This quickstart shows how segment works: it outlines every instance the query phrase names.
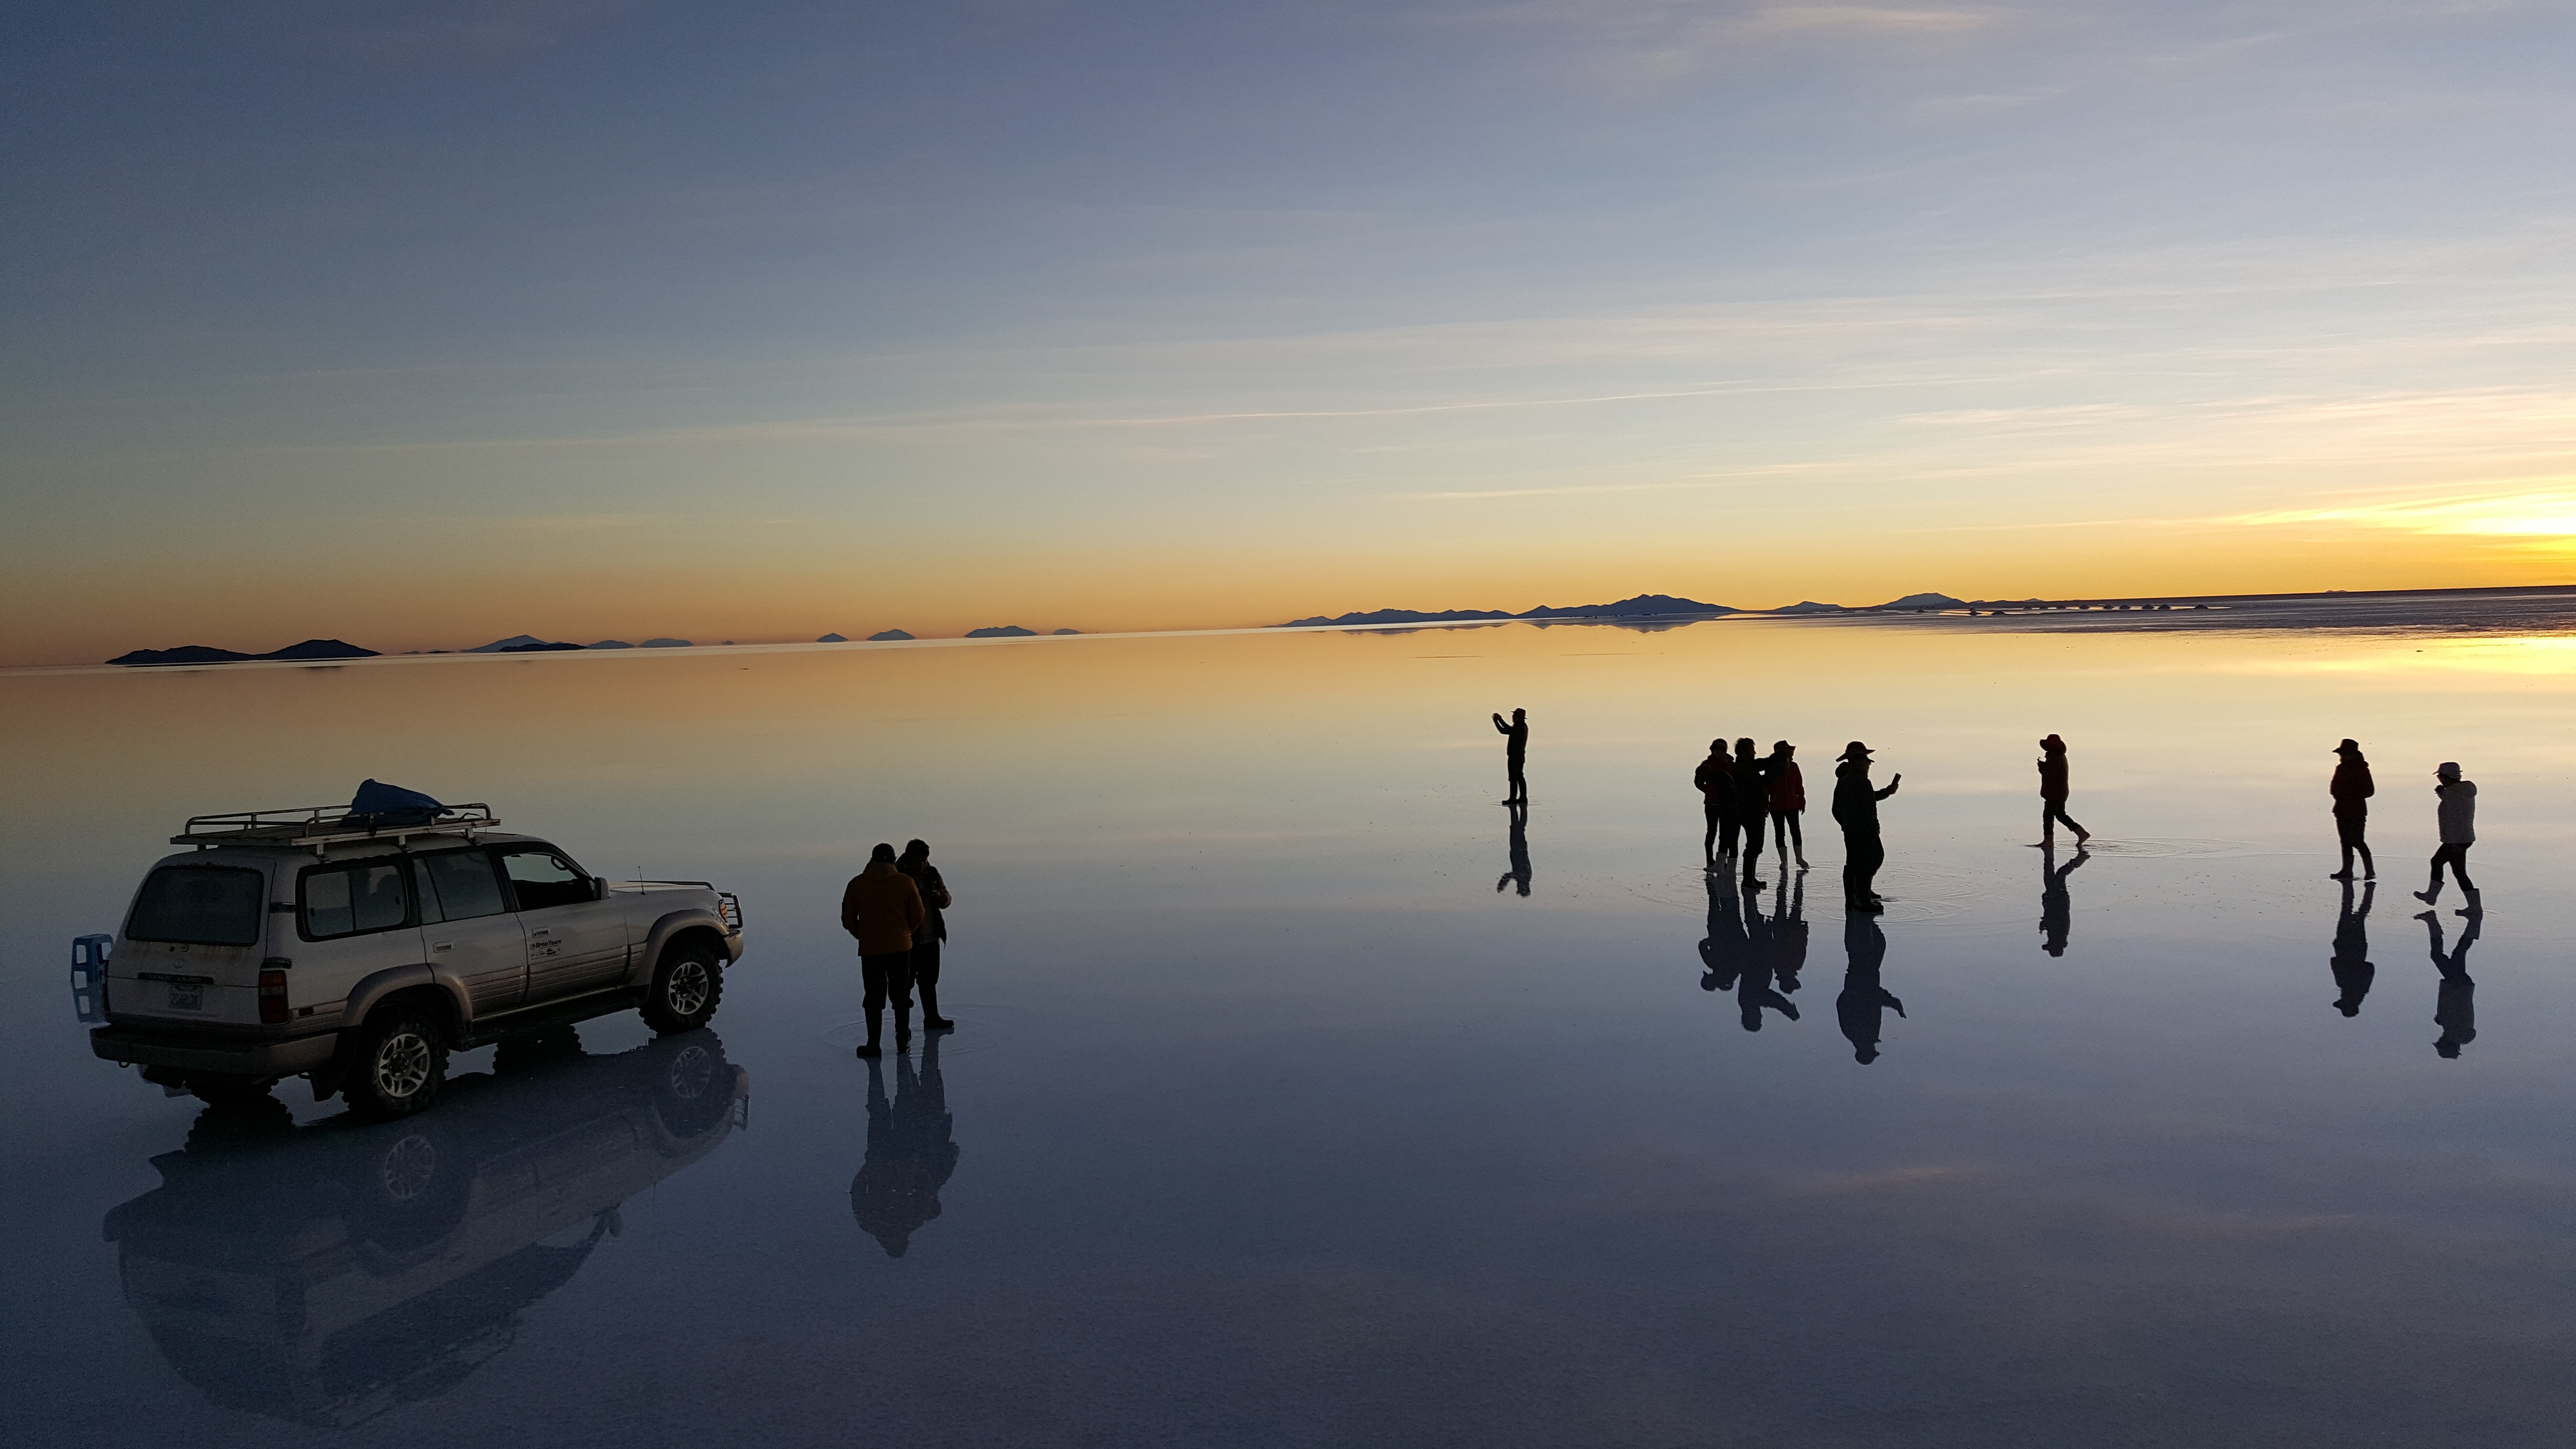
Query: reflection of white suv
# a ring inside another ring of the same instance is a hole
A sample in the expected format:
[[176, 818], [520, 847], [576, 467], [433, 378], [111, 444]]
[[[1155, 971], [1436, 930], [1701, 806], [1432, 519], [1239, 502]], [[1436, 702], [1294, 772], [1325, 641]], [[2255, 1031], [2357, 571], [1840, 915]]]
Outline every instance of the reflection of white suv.
[[255, 1098], [285, 1076], [308, 1076], [317, 1101], [344, 1090], [353, 1108], [397, 1116], [429, 1105], [444, 1078], [447, 1053], [633, 1008], [662, 1033], [695, 1030], [716, 1012], [724, 969], [743, 953], [738, 901], [704, 882], [611, 882], [591, 876], [547, 841], [501, 832], [488, 807], [468, 804], [415, 824], [347, 813], [336, 807], [194, 818], [173, 842], [193, 849], [161, 859], [143, 881], [110, 954], [93, 1048], [100, 1057], [141, 1067], [146, 1080], [215, 1102]]

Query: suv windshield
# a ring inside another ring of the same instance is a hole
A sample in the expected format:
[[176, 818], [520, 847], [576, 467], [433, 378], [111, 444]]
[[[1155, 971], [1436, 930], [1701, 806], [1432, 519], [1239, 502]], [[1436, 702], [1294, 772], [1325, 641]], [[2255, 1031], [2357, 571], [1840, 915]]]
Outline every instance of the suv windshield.
[[264, 911], [265, 877], [261, 872], [247, 868], [185, 866], [156, 869], [147, 879], [135, 903], [126, 931], [127, 940], [247, 947], [259, 941]]

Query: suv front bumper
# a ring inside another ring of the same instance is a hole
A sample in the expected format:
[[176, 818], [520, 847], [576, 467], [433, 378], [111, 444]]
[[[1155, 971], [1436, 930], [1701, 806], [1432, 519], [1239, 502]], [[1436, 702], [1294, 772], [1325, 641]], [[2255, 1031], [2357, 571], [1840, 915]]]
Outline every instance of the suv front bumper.
[[109, 1061], [181, 1071], [270, 1078], [296, 1076], [328, 1065], [337, 1053], [337, 1032], [279, 1039], [111, 1025], [94, 1028], [90, 1034], [95, 1055]]

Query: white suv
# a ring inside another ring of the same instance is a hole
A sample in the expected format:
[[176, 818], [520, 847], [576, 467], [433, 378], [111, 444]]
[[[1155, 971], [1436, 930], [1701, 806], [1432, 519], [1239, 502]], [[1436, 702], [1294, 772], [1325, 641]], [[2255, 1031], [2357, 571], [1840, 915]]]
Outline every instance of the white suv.
[[739, 901], [705, 882], [609, 881], [591, 876], [548, 841], [504, 832], [486, 805], [451, 807], [424, 822], [398, 824], [332, 807], [193, 818], [172, 843], [193, 848], [161, 859], [144, 879], [104, 965], [91, 1041], [98, 1057], [141, 1067], [145, 1080], [219, 1104], [256, 1099], [286, 1076], [309, 1077], [317, 1102], [344, 1090], [352, 1108], [378, 1116], [406, 1115], [430, 1104], [443, 1081], [448, 1053], [635, 1008], [661, 1033], [696, 1030], [716, 1012], [724, 969], [743, 954]]

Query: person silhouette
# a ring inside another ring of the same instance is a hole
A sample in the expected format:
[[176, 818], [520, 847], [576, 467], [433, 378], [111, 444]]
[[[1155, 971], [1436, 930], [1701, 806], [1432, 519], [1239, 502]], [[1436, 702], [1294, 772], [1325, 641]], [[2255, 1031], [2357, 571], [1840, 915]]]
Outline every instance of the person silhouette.
[[1802, 871], [1809, 867], [1803, 856], [1802, 818], [1806, 803], [1802, 774], [1794, 759], [1794, 746], [1786, 740], [1776, 741], [1765, 771], [1770, 783], [1768, 808], [1774, 832], [1776, 851], [1783, 862], [1789, 861], [1794, 843], [1796, 867]]
[[2481, 894], [2466, 873], [2467, 852], [2475, 839], [2474, 826], [2477, 786], [2461, 777], [2461, 767], [2455, 762], [2443, 762], [2436, 771], [2437, 819], [2441, 843], [2430, 861], [2430, 879], [2426, 890], [2414, 894], [2428, 905], [2437, 904], [2442, 884], [2442, 871], [2447, 862], [2467, 899], [2467, 906], [2458, 913], [2466, 917], [2482, 910]]
[[2443, 929], [2438, 913], [2429, 909], [2415, 917], [2427, 924], [2431, 959], [2440, 974], [2435, 1019], [2444, 1032], [2434, 1044], [2438, 1056], [2457, 1060], [2463, 1047], [2476, 1038], [2474, 1006], [2475, 984], [2466, 971], [2468, 951], [2478, 938], [2482, 924], [2482, 912], [2461, 912], [2468, 920], [2456, 947], [2446, 953]]
[[1897, 773], [1883, 790], [1874, 788], [1869, 777], [1872, 753], [1862, 741], [1851, 741], [1838, 760], [1832, 811], [1845, 836], [1844, 886], [1847, 910], [1872, 914], [1884, 909], [1873, 887], [1874, 877], [1885, 857], [1877, 810], [1878, 803], [1896, 793], [1902, 777]]
[[2335, 749], [2339, 759], [2329, 784], [2341, 853], [2341, 866], [2328, 878], [2350, 882], [2355, 852], [2361, 856], [2365, 879], [2375, 879], [2375, 865], [2365, 838], [2369, 798], [2375, 794], [2375, 784], [2368, 763], [2356, 741], [2345, 737]]
[[2339, 993], [2334, 1005], [2346, 1018], [2356, 1017], [2375, 977], [2375, 966], [2367, 959], [2369, 952], [2366, 921], [2375, 892], [2375, 883], [2365, 883], [2357, 910], [2352, 887], [2348, 877], [2343, 887], [2341, 906], [2333, 941], [2330, 969]]
[[937, 994], [941, 971], [943, 945], [948, 935], [943, 912], [955, 903], [939, 869], [929, 861], [930, 846], [917, 837], [909, 841], [896, 862], [898, 871], [913, 880], [925, 907], [925, 921], [914, 934], [909, 971], [920, 998], [925, 1031], [953, 1031], [956, 1023], [940, 1014]]
[[1529, 731], [1525, 710], [1516, 707], [1508, 724], [1498, 712], [1491, 717], [1494, 727], [1506, 738], [1507, 796], [1505, 803], [1525, 802], [1527, 798], [1525, 768]]
[[1710, 741], [1710, 754], [1694, 769], [1693, 784], [1702, 794], [1706, 828], [1704, 836], [1704, 866], [1714, 871], [1720, 857], [1734, 851], [1734, 792], [1731, 763], [1725, 739], [1721, 738]]
[[1803, 916], [1803, 876], [1792, 876], [1780, 883], [1767, 933], [1769, 957], [1782, 994], [1794, 994], [1800, 987], [1799, 974], [1805, 965], [1809, 941], [1808, 925]]
[[1748, 942], [1741, 919], [1739, 898], [1731, 883], [1721, 874], [1710, 874], [1705, 881], [1708, 899], [1707, 934], [1697, 946], [1703, 969], [1700, 985], [1707, 992], [1732, 991], [1743, 974]]
[[1757, 890], [1747, 885], [1742, 892], [1742, 906], [1745, 924], [1745, 951], [1737, 989], [1737, 1001], [1742, 1027], [1749, 1032], [1758, 1032], [1763, 1024], [1763, 1011], [1766, 1007], [1780, 1012], [1793, 1022], [1800, 1017], [1796, 1006], [1774, 988], [1775, 972], [1772, 932], [1773, 923], [1762, 918]]
[[1732, 779], [1736, 788], [1736, 814], [1742, 839], [1743, 884], [1746, 889], [1757, 889], [1766, 884], [1757, 878], [1757, 866], [1764, 849], [1764, 827], [1768, 813], [1770, 785], [1763, 761], [1755, 754], [1755, 742], [1749, 737], [1736, 740]]
[[1524, 800], [1511, 803], [1508, 813], [1509, 826], [1508, 833], [1509, 867], [1498, 880], [1496, 890], [1499, 895], [1508, 886], [1516, 884], [1518, 896], [1526, 898], [1531, 894], [1532, 867], [1527, 838], [1528, 803]]
[[2037, 761], [2042, 802], [2043, 847], [2053, 843], [2055, 825], [2061, 821], [2074, 831], [2079, 849], [2091, 833], [2066, 814], [2065, 807], [2070, 791], [2067, 746], [2057, 734], [2051, 733], [2039, 742], [2043, 753]]
[[1878, 921], [1865, 914], [1852, 914], [1845, 919], [1844, 940], [1848, 965], [1843, 989], [1835, 1004], [1842, 1033], [1854, 1048], [1856, 1061], [1866, 1066], [1878, 1059], [1884, 1008], [1894, 1008], [1902, 1019], [1906, 1013], [1900, 1000], [1884, 989], [1880, 979], [1887, 942]]
[[868, 1133], [864, 1161], [850, 1185], [850, 1208], [857, 1225], [879, 1241], [889, 1257], [903, 1257], [911, 1234], [942, 1213], [937, 1194], [953, 1173], [961, 1151], [952, 1140], [953, 1117], [947, 1108], [938, 1057], [941, 1036], [935, 1033], [926, 1037], [918, 1076], [908, 1057], [897, 1054], [897, 1093], [889, 1104], [880, 1063], [869, 1060]]
[[2043, 891], [2040, 929], [2043, 935], [2043, 949], [2053, 957], [2062, 957], [2067, 948], [2071, 922], [2071, 898], [2065, 878], [2089, 859], [2089, 854], [2080, 843], [2074, 855], [2062, 868], [2056, 866], [2053, 841], [2043, 842]]

